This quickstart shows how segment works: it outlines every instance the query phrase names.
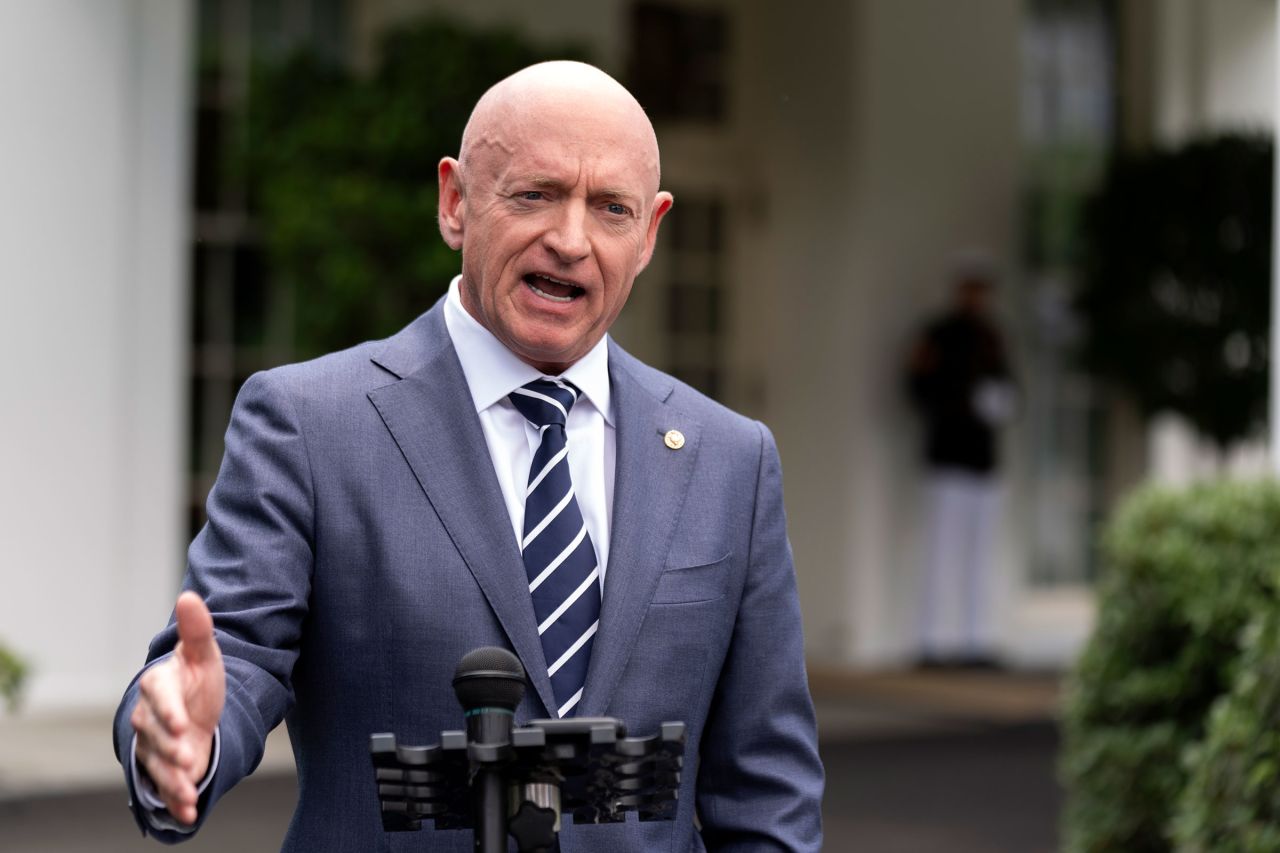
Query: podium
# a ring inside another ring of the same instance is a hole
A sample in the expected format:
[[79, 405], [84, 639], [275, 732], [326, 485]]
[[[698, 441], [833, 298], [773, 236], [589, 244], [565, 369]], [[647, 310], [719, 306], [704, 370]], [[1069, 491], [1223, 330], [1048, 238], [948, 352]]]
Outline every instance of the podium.
[[459, 665], [453, 682], [467, 718], [467, 731], [442, 731], [438, 745], [402, 746], [391, 732], [371, 734], [370, 747], [384, 831], [418, 831], [429, 820], [435, 830], [474, 829], [476, 852], [507, 851], [506, 835], [514, 837], [521, 853], [545, 853], [553, 849], [565, 814], [578, 824], [621, 823], [631, 811], [642, 821], [675, 819], [685, 740], [685, 725], [680, 722], [664, 722], [656, 734], [629, 738], [623, 721], [612, 718], [539, 719], [514, 728], [512, 715], [524, 691], [524, 672], [514, 654], [493, 647], [471, 651]]

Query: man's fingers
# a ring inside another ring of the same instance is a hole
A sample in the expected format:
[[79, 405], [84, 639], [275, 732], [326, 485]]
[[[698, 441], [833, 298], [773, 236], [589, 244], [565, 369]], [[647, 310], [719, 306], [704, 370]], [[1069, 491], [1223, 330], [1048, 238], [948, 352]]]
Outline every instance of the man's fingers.
[[188, 729], [189, 717], [183, 692], [177, 661], [171, 658], [149, 669], [139, 680], [140, 704], [146, 705], [158, 723], [164, 727], [170, 734], [181, 735]]
[[144, 758], [139, 757], [156, 790], [156, 794], [172, 814], [185, 823], [192, 823], [195, 819], [195, 807], [198, 798], [195, 785], [184, 771], [164, 761], [154, 753]]
[[137, 753], [139, 760], [143, 761], [151, 755], [155, 755], [165, 762], [190, 773], [195, 762], [195, 752], [187, 740], [173, 735], [156, 719], [149, 706], [144, 702], [139, 702], [134, 711], [131, 720], [137, 734]]
[[195, 664], [205, 663], [216, 658], [219, 653], [214, 633], [211, 614], [202, 599], [195, 592], [185, 591], [178, 598], [175, 611], [180, 644], [177, 651], [187, 660]]
[[196, 821], [198, 796], [192, 770], [194, 754], [190, 745], [182, 739], [171, 736], [156, 717], [147, 702], [143, 699], [137, 705], [130, 719], [138, 733], [135, 757], [150, 779], [156, 795], [164, 804], [166, 809], [182, 823], [191, 824]]
[[182, 824], [191, 825], [196, 822], [198, 815], [197, 808], [195, 802], [188, 805], [174, 804], [167, 805], [170, 811]]

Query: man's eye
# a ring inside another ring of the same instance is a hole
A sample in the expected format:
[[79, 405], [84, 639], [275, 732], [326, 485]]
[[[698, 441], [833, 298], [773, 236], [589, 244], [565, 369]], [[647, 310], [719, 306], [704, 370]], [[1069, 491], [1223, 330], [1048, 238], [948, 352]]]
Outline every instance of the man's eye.
[[530, 201], [537, 201], [543, 199], [544, 195], [541, 191], [525, 191], [518, 194], [518, 197], [523, 200]]
[[611, 203], [606, 206], [609, 213], [617, 215], [628, 215], [630, 212], [627, 207], [619, 203]]

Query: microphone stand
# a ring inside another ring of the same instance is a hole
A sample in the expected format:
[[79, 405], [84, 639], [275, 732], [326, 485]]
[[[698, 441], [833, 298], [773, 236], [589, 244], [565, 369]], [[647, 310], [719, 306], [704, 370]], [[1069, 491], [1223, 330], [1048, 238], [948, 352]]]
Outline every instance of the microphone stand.
[[579, 718], [535, 720], [515, 729], [514, 711], [524, 694], [524, 672], [517, 658], [507, 650], [488, 646], [467, 654], [459, 664], [452, 681], [467, 720], [467, 731], [442, 731], [440, 744], [423, 747], [399, 746], [393, 733], [373, 734], [370, 743], [384, 831], [415, 831], [422, 828], [422, 819], [432, 819], [435, 829], [473, 829], [475, 853], [506, 853], [508, 833], [514, 838], [521, 853], [551, 853], [565, 813], [577, 824], [622, 823], [631, 810], [643, 821], [675, 819], [685, 737], [684, 723], [664, 722], [659, 733], [648, 737], [627, 737], [624, 723], [612, 718]]
[[506, 767], [513, 755], [510, 748], [515, 709], [525, 693], [525, 673], [517, 658], [509, 651], [495, 647], [483, 647], [466, 654], [456, 668], [453, 683], [455, 693], [463, 707], [467, 723], [468, 754], [473, 772], [471, 784], [475, 806], [474, 853], [506, 853], [508, 826]]
[[479, 853], [507, 853], [508, 822], [506, 789], [501, 770], [482, 768], [478, 772], [477, 779], [473, 786], [476, 790], [476, 799], [477, 811], [474, 849]]

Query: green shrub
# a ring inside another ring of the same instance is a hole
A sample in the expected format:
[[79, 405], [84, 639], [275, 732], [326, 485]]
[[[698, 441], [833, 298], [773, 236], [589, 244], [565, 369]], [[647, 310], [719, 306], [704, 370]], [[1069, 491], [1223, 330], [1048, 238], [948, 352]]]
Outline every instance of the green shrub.
[[1202, 485], [1180, 493], [1152, 489], [1139, 493], [1122, 507], [1103, 539], [1106, 570], [1099, 587], [1098, 624], [1067, 686], [1061, 771], [1067, 794], [1063, 846], [1070, 851], [1143, 853], [1173, 849], [1169, 826], [1187, 779], [1182, 755], [1203, 737], [1210, 706], [1230, 688], [1240, 658], [1240, 633], [1255, 615], [1275, 606], [1278, 600], [1270, 577], [1280, 563], [1280, 488], [1271, 483]]
[[28, 667], [26, 663], [0, 644], [0, 696], [4, 701], [9, 710], [15, 710], [20, 700], [23, 687], [28, 674]]
[[1179, 849], [1191, 853], [1273, 853], [1280, 850], [1280, 612], [1271, 608], [1254, 620], [1247, 631], [1237, 677], [1229, 694], [1218, 700], [1210, 714], [1205, 739], [1187, 751], [1188, 778], [1173, 825]]
[[245, 178], [251, 204], [259, 214], [271, 273], [291, 283], [294, 289], [293, 323], [297, 355], [310, 356], [395, 332], [443, 294], [460, 265], [457, 254], [444, 244], [437, 230], [437, 164], [443, 156], [457, 156], [461, 132], [477, 99], [494, 83], [524, 66], [546, 59], [583, 59], [584, 51], [572, 45], [535, 45], [511, 30], [474, 28], [432, 17], [390, 30], [382, 41], [376, 71], [366, 75], [309, 53], [261, 65], [255, 72], [237, 167]]
[[1268, 134], [1230, 132], [1188, 141], [1175, 148], [1143, 148], [1116, 156], [1098, 193], [1088, 206], [1083, 229], [1084, 253], [1077, 306], [1088, 331], [1082, 353], [1091, 371], [1122, 387], [1146, 414], [1177, 412], [1222, 447], [1247, 436], [1267, 417], [1271, 275], [1273, 146]]

